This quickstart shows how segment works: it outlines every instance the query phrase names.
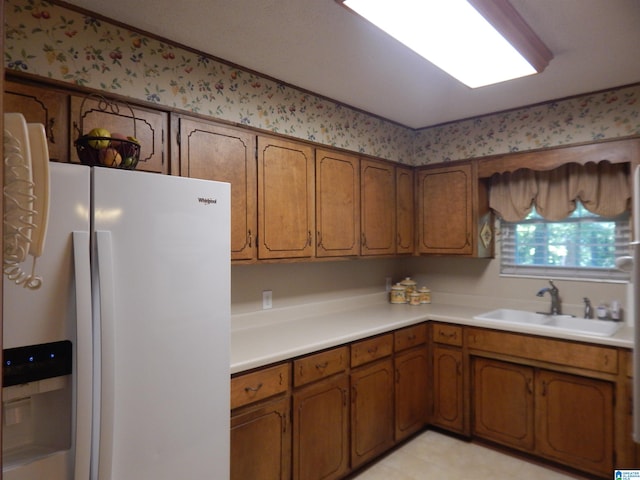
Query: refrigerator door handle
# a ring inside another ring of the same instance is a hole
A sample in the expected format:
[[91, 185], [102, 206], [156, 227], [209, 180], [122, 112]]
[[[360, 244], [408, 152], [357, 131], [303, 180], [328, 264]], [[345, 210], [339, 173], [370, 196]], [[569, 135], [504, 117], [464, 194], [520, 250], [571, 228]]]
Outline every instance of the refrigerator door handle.
[[100, 340], [100, 414], [99, 453], [94, 450], [94, 461], [98, 461], [98, 479], [111, 479], [112, 475], [114, 411], [115, 365], [115, 321], [115, 289], [112, 248], [112, 239], [110, 231], [96, 231], [96, 250], [99, 297], [99, 318]]
[[85, 480], [89, 478], [91, 454], [93, 383], [92, 378], [93, 371], [92, 342], [91, 271], [90, 263], [89, 232], [85, 231], [74, 231], [72, 235], [73, 242], [76, 319], [76, 333], [77, 337], [76, 348], [76, 419], [74, 480]]

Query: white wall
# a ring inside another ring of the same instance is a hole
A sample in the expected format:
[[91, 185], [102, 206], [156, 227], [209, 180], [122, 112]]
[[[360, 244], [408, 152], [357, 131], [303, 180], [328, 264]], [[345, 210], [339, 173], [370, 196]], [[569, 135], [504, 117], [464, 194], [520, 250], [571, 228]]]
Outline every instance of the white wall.
[[232, 315], [262, 310], [262, 290], [272, 290], [273, 300], [273, 308], [278, 308], [343, 298], [352, 296], [383, 292], [385, 288], [385, 278], [390, 276], [395, 280], [406, 274], [401, 270], [403, 266], [398, 260], [391, 258], [382, 259], [365, 259], [310, 263], [312, 262], [281, 264], [232, 265], [231, 277]]

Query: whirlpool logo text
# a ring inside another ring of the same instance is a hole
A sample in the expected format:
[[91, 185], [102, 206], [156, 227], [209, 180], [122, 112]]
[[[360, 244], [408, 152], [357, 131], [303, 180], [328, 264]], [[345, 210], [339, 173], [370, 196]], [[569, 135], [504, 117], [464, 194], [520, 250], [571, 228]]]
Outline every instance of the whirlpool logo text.
[[215, 204], [217, 203], [217, 199], [211, 198], [198, 197], [198, 202], [201, 203], [209, 205], [211, 204]]

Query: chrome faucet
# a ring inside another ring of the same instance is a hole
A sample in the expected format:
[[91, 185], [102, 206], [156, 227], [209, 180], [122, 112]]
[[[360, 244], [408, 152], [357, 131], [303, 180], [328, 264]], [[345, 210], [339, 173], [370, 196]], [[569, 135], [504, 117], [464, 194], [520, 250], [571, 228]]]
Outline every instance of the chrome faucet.
[[549, 280], [550, 287], [545, 287], [538, 291], [536, 295], [541, 298], [546, 292], [549, 292], [551, 299], [551, 308], [550, 315], [560, 315], [561, 313], [560, 301], [558, 288], [554, 285], [553, 281]]
[[593, 319], [593, 309], [589, 298], [585, 297], [584, 298], [584, 318], [587, 319]]

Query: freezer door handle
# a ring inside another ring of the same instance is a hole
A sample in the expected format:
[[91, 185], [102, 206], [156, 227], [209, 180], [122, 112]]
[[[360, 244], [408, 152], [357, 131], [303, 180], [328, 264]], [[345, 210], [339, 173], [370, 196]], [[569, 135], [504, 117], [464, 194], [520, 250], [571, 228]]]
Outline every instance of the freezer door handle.
[[[112, 250], [112, 239], [110, 231], [96, 231], [96, 251], [99, 298], [99, 322], [100, 348], [100, 411], [99, 458], [93, 460], [98, 462], [98, 479], [112, 479], [113, 446], [114, 406], [115, 367], [114, 363], [115, 343], [115, 295], [114, 268]], [[96, 454], [94, 450], [94, 458]]]
[[72, 236], [73, 242], [76, 317], [76, 333], [77, 337], [76, 348], [76, 428], [75, 443], [76, 447], [74, 476], [75, 480], [85, 480], [89, 478], [91, 454], [93, 383], [92, 379], [93, 371], [93, 349], [91, 291], [90, 245], [90, 239], [88, 231], [74, 231]]

